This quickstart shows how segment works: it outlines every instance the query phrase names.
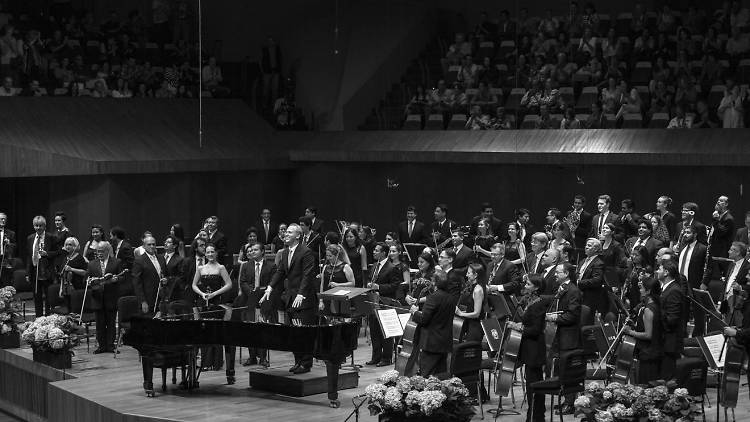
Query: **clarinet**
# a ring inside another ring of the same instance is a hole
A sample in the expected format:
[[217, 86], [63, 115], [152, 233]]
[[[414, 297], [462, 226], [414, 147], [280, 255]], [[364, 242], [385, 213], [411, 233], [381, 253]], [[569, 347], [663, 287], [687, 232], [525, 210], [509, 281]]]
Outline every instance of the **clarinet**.
[[713, 224], [710, 228], [706, 228], [708, 239], [707, 243], [705, 259], [703, 271], [703, 276], [701, 282], [703, 285], [703, 280], [705, 280], [708, 275], [708, 270], [710, 258], [710, 254], [712, 243], [712, 236], [714, 229]]

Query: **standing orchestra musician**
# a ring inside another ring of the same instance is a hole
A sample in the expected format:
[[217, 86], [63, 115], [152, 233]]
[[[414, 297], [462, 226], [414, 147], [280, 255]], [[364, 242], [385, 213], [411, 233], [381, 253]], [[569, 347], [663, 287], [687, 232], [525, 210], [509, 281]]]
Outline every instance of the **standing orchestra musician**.
[[473, 249], [476, 255], [485, 266], [488, 265], [491, 260], [491, 248], [499, 239], [493, 233], [489, 219], [482, 219], [477, 222], [476, 232]]
[[404, 243], [427, 243], [427, 237], [425, 233], [425, 224], [417, 219], [416, 207], [412, 205], [409, 205], [406, 210], [406, 221], [399, 222], [397, 234], [400, 240]]
[[632, 199], [626, 198], [621, 201], [621, 211], [618, 217], [617, 227], [615, 237], [618, 242], [623, 243], [628, 239], [636, 235], [638, 231], [638, 223], [642, 217], [635, 212], [635, 203]]
[[[637, 384], [646, 384], [659, 378], [661, 364], [663, 357], [662, 335], [660, 301], [661, 288], [659, 282], [651, 278], [644, 278], [638, 282], [641, 299], [640, 304], [635, 308], [636, 318], [634, 328], [628, 327], [624, 328], [623, 334], [636, 338], [636, 347], [635, 356], [639, 360]], [[651, 272], [652, 268], [646, 267], [645, 272]]]
[[301, 233], [300, 242], [308, 249], [312, 252], [314, 259], [314, 264], [316, 268], [320, 259], [321, 250], [323, 243], [323, 235], [320, 233], [312, 229], [312, 218], [308, 216], [301, 216], [298, 220], [298, 227], [300, 227]]
[[218, 230], [219, 220], [217, 216], [211, 216], [206, 219], [205, 229], [208, 235], [207, 243], [213, 244], [217, 254], [217, 262], [225, 266], [232, 263], [226, 263], [227, 239], [223, 232]]
[[87, 264], [79, 252], [80, 245], [78, 240], [74, 237], [68, 237], [65, 241], [62, 249], [64, 253], [61, 265], [59, 285], [57, 294], [60, 298], [65, 300], [67, 308], [70, 313], [79, 312], [81, 310], [74, 310], [71, 306], [71, 296], [73, 291], [84, 289], [85, 285], [84, 277], [86, 276]]
[[489, 272], [487, 289], [488, 293], [502, 293], [508, 295], [520, 293], [522, 287], [521, 282], [521, 275], [515, 265], [505, 258], [505, 244], [501, 243], [495, 243], [492, 248], [492, 260], [488, 266]]
[[[601, 247], [599, 256], [603, 263], [603, 272], [604, 286], [605, 290], [610, 288], [618, 290], [622, 288], [622, 281], [627, 265], [627, 261], [626, 254], [621, 243], [614, 238], [616, 227], [612, 224], [607, 222], [602, 229], [600, 237]], [[604, 314], [608, 311], [616, 311], [612, 309], [602, 308], [598, 310]]]
[[[508, 324], [522, 333], [522, 337], [519, 355], [520, 363], [524, 365], [525, 381], [527, 386], [543, 379], [543, 369], [546, 362], [546, 346], [544, 333], [545, 323], [545, 316], [548, 302], [543, 300], [540, 296], [543, 283], [542, 276], [538, 274], [531, 274], [526, 279], [523, 291], [523, 295], [519, 301], [519, 312], [520, 322], [512, 322]], [[544, 395], [539, 394], [532, 396], [531, 389], [527, 388], [527, 400], [529, 404], [527, 412], [527, 421], [544, 422], [545, 408]]]
[[699, 221], [695, 217], [699, 210], [699, 208], [697, 204], [693, 202], [687, 202], [682, 205], [681, 212], [681, 221], [676, 224], [672, 245], [674, 252], [678, 253], [688, 243], [684, 236], [687, 228], [691, 226], [695, 229], [693, 232], [696, 236], [698, 242], [706, 246], [707, 242], [707, 230], [705, 225]]
[[106, 236], [104, 230], [102, 226], [98, 224], [93, 224], [91, 227], [91, 232], [89, 240], [86, 243], [82, 251], [82, 253], [87, 262], [91, 261], [96, 259], [97, 253], [98, 248], [97, 247], [100, 242], [107, 241]]
[[55, 262], [60, 250], [57, 245], [55, 236], [50, 232], [46, 230], [46, 219], [42, 216], [35, 216], [33, 220], [34, 233], [30, 234], [27, 238], [27, 279], [33, 288], [35, 311], [36, 317], [50, 314], [51, 306], [50, 300], [47, 296], [50, 285], [53, 284], [55, 277]]
[[656, 212], [655, 214], [659, 216], [667, 231], [669, 236], [668, 239], [673, 239], [676, 235], [677, 217], [669, 209], [672, 203], [672, 199], [670, 197], [662, 195], [657, 199], [656, 206]]
[[518, 237], [525, 246], [527, 250], [531, 249], [533, 239], [531, 237], [531, 233], [533, 233], [533, 226], [529, 225], [530, 215], [530, 211], [525, 208], [521, 208], [516, 211], [516, 222], [519, 229], [518, 233]]
[[479, 235], [480, 233], [478, 226], [480, 221], [485, 221], [488, 226], [488, 231], [504, 239], [505, 237], [504, 231], [506, 227], [501, 220], [494, 216], [494, 209], [489, 202], [483, 202], [480, 207], [481, 211], [480, 215], [473, 217], [470, 226], [470, 233], [473, 235]]
[[659, 297], [661, 317], [663, 348], [663, 356], [660, 367], [660, 379], [669, 380], [675, 378], [675, 365], [683, 350], [688, 312], [685, 295], [678, 280], [680, 276], [677, 266], [672, 260], [662, 260], [656, 272], [657, 278], [661, 285], [661, 293]]
[[586, 199], [583, 195], [578, 194], [574, 197], [572, 209], [568, 213], [565, 219], [570, 227], [572, 237], [577, 252], [574, 260], [577, 262], [578, 255], [583, 253], [586, 241], [592, 229], [592, 214], [584, 210]]
[[[116, 334], [116, 310], [119, 291], [118, 285], [121, 281], [122, 262], [112, 256], [112, 247], [108, 242], [100, 241], [96, 247], [96, 259], [89, 261], [86, 274], [91, 296], [91, 307], [95, 310], [97, 349], [92, 353], [96, 354], [100, 353], [113, 352]], [[101, 288], [97, 289], [92, 288], [101, 283], [105, 285]]]
[[[735, 221], [729, 209], [729, 198], [724, 195], [718, 197], [712, 216], [712, 234], [710, 242], [711, 247], [709, 252], [711, 257], [721, 257], [726, 258], [733, 238], [736, 233], [735, 225]], [[712, 270], [714, 279], [727, 274], [727, 262], [713, 261]]]
[[356, 287], [362, 287], [364, 274], [367, 272], [367, 253], [365, 248], [362, 244], [357, 229], [347, 228], [344, 232], [344, 240], [342, 244], [344, 250], [349, 260], [354, 276]]
[[[678, 269], [680, 276], [684, 277], [686, 290], [687, 294], [692, 296], [692, 289], [697, 287], [705, 291], [707, 287], [704, 282], [704, 270], [707, 254], [707, 247], [698, 240], [697, 235], [697, 228], [694, 226], [685, 226], [682, 231], [682, 241], [684, 246], [680, 250], [678, 258]], [[693, 304], [692, 311], [694, 322], [694, 327], [693, 336], [702, 336], [705, 332], [706, 318], [706, 314], [704, 310], [698, 306]]]
[[[380, 297], [390, 298], [395, 300], [398, 288], [401, 282], [401, 270], [395, 267], [388, 258], [388, 249], [384, 243], [377, 242], [373, 250], [374, 264], [368, 278], [369, 282], [368, 287], [377, 292]], [[383, 334], [376, 316], [373, 314], [369, 314], [369, 325], [372, 347], [372, 353], [371, 358], [366, 364], [380, 367], [392, 365], [392, 360], [394, 352], [394, 338], [383, 338]]]
[[[273, 305], [275, 300], [260, 301], [276, 270], [276, 264], [264, 261], [264, 245], [258, 242], [249, 245], [246, 252], [248, 258], [247, 262], [243, 263], [239, 272], [239, 292], [234, 305], [238, 307], [247, 307], [245, 314], [249, 316], [249, 321], [263, 321], [275, 324], [278, 320], [277, 313]], [[269, 363], [266, 349], [249, 348], [249, 355], [246, 361], [241, 364], [245, 366], [259, 364], [267, 367]]]
[[132, 280], [135, 292], [141, 307], [141, 312], [144, 314], [154, 313], [159, 310], [155, 308], [158, 300], [157, 291], [162, 298], [163, 296], [161, 289], [166, 286], [167, 278], [165, 272], [166, 264], [163, 256], [156, 254], [156, 239], [152, 236], [147, 236], [144, 240], [144, 253], [135, 259], [132, 270]]
[[453, 262], [453, 266], [454, 270], [464, 274], [466, 273], [470, 260], [473, 258], [474, 254], [472, 249], [464, 244], [464, 238], [465, 234], [463, 230], [459, 228], [452, 230], [451, 235], [453, 250], [456, 256]]
[[[57, 211], [54, 216], [55, 231], [54, 233], [56, 240], [56, 244], [61, 248], [62, 248], [67, 238], [72, 237], [71, 231], [69, 229], [66, 225], [67, 218], [64, 212], [60, 211]], [[65, 253], [61, 251], [55, 263], [55, 267], [62, 267], [62, 260]]]
[[415, 305], [420, 309], [426, 300], [426, 297], [434, 291], [433, 277], [435, 270], [435, 261], [432, 254], [428, 253], [421, 253], [417, 260], [418, 272], [413, 278], [411, 284], [410, 289], [405, 298], [405, 302], [410, 306]]
[[160, 306], [160, 311], [164, 314], [185, 314], [189, 312], [193, 302], [192, 290], [184, 281], [183, 273], [184, 263], [184, 259], [180, 255], [178, 251], [179, 240], [175, 236], [169, 235], [164, 242], [164, 275], [167, 280], [167, 284], [162, 287], [163, 291], [163, 306]]
[[270, 246], [278, 234], [278, 228], [275, 222], [271, 221], [271, 211], [267, 208], [263, 208], [260, 215], [260, 220], [256, 222], [255, 227], [258, 227], [258, 240], [265, 248]]
[[467, 269], [466, 280], [461, 289], [458, 305], [455, 310], [455, 314], [464, 319], [461, 337], [464, 341], [474, 341], [481, 342], [484, 335], [480, 322], [486, 317], [484, 310], [484, 306], [487, 287], [485, 269], [483, 265], [478, 263], [471, 263]]
[[520, 226], [514, 221], [507, 224], [507, 238], [505, 242], [505, 254], [506, 258], [515, 265], [516, 265], [520, 272], [526, 273], [527, 271], [526, 265], [527, 255], [526, 247], [521, 241], [518, 235], [520, 228]]
[[555, 272], [555, 268], [560, 262], [560, 251], [557, 249], [547, 249], [543, 255], [541, 261], [543, 268], [542, 272], [539, 274], [543, 279], [541, 286], [537, 286], [538, 288], [537, 294], [543, 297], [552, 296], [558, 291], [559, 285]]
[[719, 308], [720, 311], [724, 316], [725, 321], [731, 325], [742, 326], [744, 322], [743, 305], [737, 309], [738, 298], [742, 296], [746, 297], [750, 286], [747, 281], [747, 277], [750, 270], [750, 262], [746, 260], [747, 247], [744, 243], [734, 241], [728, 251], [728, 258], [733, 261], [729, 265]]
[[12, 282], [12, 273], [10, 270], [12, 267], [10, 261], [14, 254], [16, 246], [16, 235], [14, 231], [7, 228], [7, 214], [3, 212], [0, 212], [0, 274], [3, 274], [0, 278], [0, 287], [11, 284]]
[[537, 232], [530, 236], [530, 249], [532, 253], [528, 253], [526, 260], [526, 269], [529, 274], [539, 274], [542, 268], [541, 258], [547, 248], [548, 242], [548, 238], [546, 234], [542, 232]]
[[313, 206], [308, 206], [305, 210], [304, 215], [310, 218], [310, 226], [311, 230], [318, 233], [322, 235], [324, 232], [323, 226], [324, 224], [324, 220], [318, 217], [318, 211], [317, 207]]
[[456, 227], [456, 223], [452, 220], [448, 219], [448, 209], [447, 205], [443, 203], [440, 203], [435, 206], [434, 215], [434, 220], [431, 226], [431, 242], [430, 247], [434, 247], [439, 250], [445, 247], [450, 243], [451, 237], [451, 231]]
[[597, 312], [605, 312], [608, 308], [608, 302], [604, 287], [604, 276], [603, 274], [604, 264], [599, 255], [601, 251], [601, 244], [599, 239], [591, 238], [586, 241], [585, 252], [586, 258], [582, 260], [577, 270], [577, 289], [579, 289], [582, 295], [581, 304], [588, 306], [591, 312], [589, 321], [583, 321], [588, 325], [593, 323], [593, 319]]
[[452, 322], [458, 298], [459, 285], [454, 284], [444, 271], [436, 271], [434, 278], [436, 289], [435, 293], [429, 295], [421, 311], [413, 304], [410, 309], [412, 313], [412, 320], [417, 323], [420, 329], [420, 341], [419, 374], [424, 377], [447, 372], [447, 356], [452, 350], [453, 343], [452, 338]]

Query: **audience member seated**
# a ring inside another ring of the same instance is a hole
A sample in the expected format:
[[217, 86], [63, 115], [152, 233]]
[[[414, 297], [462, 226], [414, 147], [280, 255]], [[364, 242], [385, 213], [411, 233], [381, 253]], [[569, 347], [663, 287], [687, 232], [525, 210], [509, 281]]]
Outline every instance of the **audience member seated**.
[[222, 85], [223, 79], [221, 69], [217, 64], [216, 57], [212, 56], [209, 59], [207, 64], [203, 68], [201, 73], [202, 81], [204, 89], [210, 91], [213, 97], [221, 97], [229, 95], [230, 91], [228, 87]]
[[723, 96], [717, 111], [723, 123], [722, 128], [743, 128], [744, 126], [743, 116], [744, 110], [743, 103], [747, 96], [747, 89], [744, 87], [741, 88], [736, 85], [730, 86], [729, 80]]
[[568, 107], [565, 111], [563, 119], [560, 124], [560, 129], [578, 129], [582, 128], [580, 120], [576, 119], [575, 111], [573, 107]]
[[40, 87], [38, 80], [32, 80], [27, 86], [21, 93], [20, 96], [34, 97], [38, 97], [47, 95], [46, 91]]
[[496, 107], [495, 117], [491, 120], [490, 125], [491, 129], [498, 130], [505, 130], [514, 129], [513, 121], [510, 118], [506, 113], [505, 107]]
[[686, 117], [685, 111], [683, 106], [678, 103], [675, 107], [675, 112], [673, 117], [668, 124], [667, 129], [690, 129], [692, 126], [692, 119]]
[[490, 126], [490, 120], [488, 115], [482, 114], [481, 107], [477, 105], [471, 106], [471, 112], [465, 124], [465, 128], [471, 130], [487, 130]]
[[608, 128], [607, 123], [607, 118], [603, 111], [602, 107], [602, 103], [599, 101], [595, 101], [591, 107], [591, 112], [585, 122], [583, 122], [583, 126], [588, 129], [601, 129]]
[[535, 122], [535, 129], [549, 129], [556, 128], [550, 114], [548, 105], [543, 105], [539, 107], [540, 113], [540, 119]]
[[13, 77], [7, 76], [3, 79], [3, 83], [0, 87], [0, 96], [5, 97], [12, 96], [16, 96], [16, 91], [13, 85]]
[[491, 92], [490, 87], [484, 82], [480, 82], [478, 88], [477, 93], [470, 98], [470, 106], [479, 105], [482, 109], [484, 111], [494, 110], [497, 106], [499, 102], [497, 96]]
[[713, 116], [706, 102], [702, 100], [698, 100], [696, 107], [696, 116], [693, 122], [693, 128], [706, 129], [711, 129], [720, 127], [718, 119]]

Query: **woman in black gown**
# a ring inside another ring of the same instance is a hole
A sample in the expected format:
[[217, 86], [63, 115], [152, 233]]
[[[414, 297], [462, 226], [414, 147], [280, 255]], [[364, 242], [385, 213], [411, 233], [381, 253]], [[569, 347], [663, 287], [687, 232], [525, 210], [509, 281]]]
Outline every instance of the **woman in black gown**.
[[639, 363], [637, 384], [646, 384], [658, 378], [660, 373], [660, 368], [663, 352], [660, 317], [660, 285], [654, 278], [644, 278], [639, 284], [640, 293], [642, 298], [641, 302], [636, 309], [636, 315], [635, 328], [625, 327], [624, 334], [632, 336], [636, 339], [636, 348], [635, 355]]
[[350, 228], [344, 232], [343, 247], [348, 256], [351, 267], [354, 274], [355, 284], [358, 288], [363, 286], [363, 277], [367, 270], [367, 253], [359, 237], [358, 230]]
[[85, 286], [84, 280], [87, 270], [87, 264], [82, 255], [78, 253], [80, 246], [79, 241], [74, 237], [67, 237], [64, 242], [63, 251], [66, 255], [62, 258], [61, 267], [58, 272], [61, 276], [58, 284], [51, 286], [57, 289], [56, 295], [63, 299], [68, 309], [69, 313], [79, 313], [81, 309], [75, 310], [71, 308], [71, 296], [74, 290], [83, 290]]
[[518, 236], [520, 228], [517, 222], [512, 222], [507, 225], [508, 240], [506, 240], [505, 247], [505, 259], [516, 265], [518, 269], [522, 274], [526, 274], [527, 272], [525, 268], [526, 254], [525, 246]]
[[88, 262], [96, 259], [96, 250], [99, 242], [103, 242], [107, 241], [106, 235], [102, 226], [97, 224], [91, 225], [91, 236], [85, 245], [82, 252], [84, 259]]
[[[622, 244], [614, 239], [615, 227], [614, 223], [607, 223], [602, 228], [600, 238], [602, 249], [600, 256], [604, 263], [604, 287], [607, 292], [612, 291], [614, 287], [618, 290], [622, 288], [623, 280], [627, 266], [626, 256]], [[608, 321], [614, 321], [618, 312], [617, 306], [610, 298], [607, 313], [602, 309], [602, 316]]]
[[[332, 244], [327, 246], [325, 254], [326, 258], [323, 268], [320, 275], [320, 281], [319, 293], [336, 287], [353, 287], [355, 284], [354, 274], [350, 266], [345, 262], [341, 256], [341, 250], [338, 245]], [[332, 314], [339, 314], [340, 310], [336, 308], [340, 302], [331, 301], [330, 305]], [[324, 311], [324, 303], [323, 299], [319, 299], [319, 310]]]
[[417, 259], [418, 271], [411, 281], [409, 291], [404, 299], [408, 306], [415, 305], [420, 309], [426, 300], [427, 296], [434, 291], [433, 277], [435, 272], [435, 261], [432, 254], [428, 253], [421, 253]]
[[497, 237], [492, 233], [492, 229], [488, 219], [481, 219], [477, 224], [477, 234], [474, 240], [474, 251], [481, 261], [486, 267], [491, 260], [491, 248], [497, 241]]
[[[205, 257], [207, 261], [205, 265], [197, 267], [192, 284], [193, 291], [197, 294], [196, 305], [202, 309], [202, 318], [211, 319], [222, 319], [224, 310], [217, 305], [229, 302], [222, 296], [231, 289], [232, 283], [225, 267], [217, 262], [217, 253], [214, 244], [208, 244], [206, 248]], [[201, 349], [201, 367], [205, 370], [220, 370], [222, 366], [221, 346], [210, 346]], [[233, 384], [235, 380], [234, 373], [234, 360], [235, 346], [224, 346], [227, 362], [226, 376], [228, 384]]]
[[484, 306], [486, 293], [486, 272], [484, 266], [478, 263], [471, 263], [467, 270], [465, 282], [460, 295], [457, 307], [454, 314], [464, 319], [462, 334], [463, 341], [476, 341], [480, 342], [484, 336], [480, 321], [485, 318]]

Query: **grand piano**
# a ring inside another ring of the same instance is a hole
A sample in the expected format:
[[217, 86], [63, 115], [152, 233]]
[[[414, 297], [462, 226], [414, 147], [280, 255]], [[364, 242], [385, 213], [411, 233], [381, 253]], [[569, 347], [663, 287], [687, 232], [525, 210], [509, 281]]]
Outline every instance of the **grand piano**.
[[326, 325], [298, 326], [259, 322], [250, 322], [215, 320], [167, 320], [136, 317], [130, 321], [130, 327], [124, 334], [123, 343], [138, 350], [142, 358], [144, 385], [147, 395], [153, 396], [153, 385], [152, 380], [155, 355], [195, 353], [197, 346], [217, 345], [251, 347], [311, 354], [316, 358], [326, 362], [328, 383], [328, 396], [332, 401], [337, 399], [338, 372], [340, 363], [357, 348], [358, 325], [350, 322], [343, 322]]

